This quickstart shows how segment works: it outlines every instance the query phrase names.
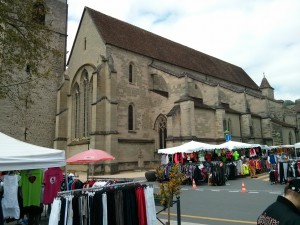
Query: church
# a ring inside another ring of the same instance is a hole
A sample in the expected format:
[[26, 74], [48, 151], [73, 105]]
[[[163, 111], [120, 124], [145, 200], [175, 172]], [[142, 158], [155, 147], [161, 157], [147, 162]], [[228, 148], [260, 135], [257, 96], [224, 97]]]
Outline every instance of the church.
[[159, 160], [158, 149], [175, 146], [192, 140], [213, 144], [225, 143], [225, 135], [230, 134], [232, 140], [236, 141], [269, 145], [293, 144], [299, 140], [299, 107], [289, 108], [284, 106], [284, 101], [274, 99], [274, 90], [264, 76], [259, 87], [242, 68], [200, 52], [104, 14], [85, 6], [64, 75], [57, 93], [57, 105], [54, 147], [58, 149], [65, 149], [67, 157], [84, 150], [93, 148], [105, 150], [117, 159], [103, 163], [95, 169], [110, 174], [138, 168], [154, 168]]

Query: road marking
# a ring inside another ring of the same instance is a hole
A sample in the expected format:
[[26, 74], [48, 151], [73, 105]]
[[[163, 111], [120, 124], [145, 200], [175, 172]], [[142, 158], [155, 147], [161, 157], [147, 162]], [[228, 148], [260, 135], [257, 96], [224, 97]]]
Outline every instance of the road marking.
[[[250, 224], [257, 224], [257, 222], [240, 220], [234, 220], [230, 219], [218, 218], [211, 217], [197, 216], [181, 214], [181, 217], [197, 219], [211, 220], [216, 221], [220, 221], [233, 223]], [[177, 214], [171, 213], [170, 212], [170, 216], [178, 217], [177, 216]], [[160, 214], [169, 215], [165, 212], [161, 212]]]
[[237, 190], [231, 190], [233, 191], [228, 191], [234, 193], [240, 192]]
[[262, 179], [269, 178], [269, 174], [263, 174], [265, 175], [261, 175], [256, 179]]
[[211, 189], [211, 191], [216, 192], [220, 192], [220, 190], [216, 189]]
[[[209, 224], [201, 224], [197, 223], [197, 224], [196, 223], [192, 223], [186, 222], [181, 221], [181, 224], [184, 225], [186, 224], [191, 225], [207, 225]], [[177, 221], [174, 220], [170, 220], [170, 224], [177, 224]], [[165, 225], [167, 221], [166, 219], [165, 219], [159, 219], [163, 222], [164, 222]], [[159, 221], [157, 221], [157, 224], [159, 225], [163, 224]]]
[[260, 192], [258, 192], [250, 191], [247, 193], [255, 193], [256, 194]]

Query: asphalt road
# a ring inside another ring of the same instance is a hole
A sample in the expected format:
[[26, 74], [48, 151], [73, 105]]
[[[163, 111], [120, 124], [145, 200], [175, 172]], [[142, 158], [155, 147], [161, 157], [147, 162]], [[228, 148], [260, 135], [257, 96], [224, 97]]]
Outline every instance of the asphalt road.
[[[195, 189], [187, 185], [182, 186], [182, 191], [180, 199], [181, 207], [181, 221], [198, 224], [217, 225], [238, 224], [236, 225], [256, 224], [256, 220], [260, 213], [270, 204], [276, 200], [277, 196], [283, 194], [284, 185], [279, 184], [271, 185], [268, 180], [268, 173], [258, 175], [260, 178], [238, 178], [234, 180], [229, 180], [225, 186], [209, 186], [205, 184], [198, 185]], [[171, 209], [172, 220], [176, 220], [176, 204]], [[157, 216], [160, 218], [166, 219], [166, 212], [162, 212]], [[246, 192], [242, 192], [242, 181], [245, 185]], [[154, 184], [155, 190], [158, 191], [158, 184]], [[158, 211], [161, 207], [157, 207]]]

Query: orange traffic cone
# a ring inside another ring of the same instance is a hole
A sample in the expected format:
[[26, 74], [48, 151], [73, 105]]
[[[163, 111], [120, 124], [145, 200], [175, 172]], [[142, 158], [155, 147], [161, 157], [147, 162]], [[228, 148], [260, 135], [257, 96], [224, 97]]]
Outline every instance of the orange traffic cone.
[[243, 180], [242, 184], [242, 188], [241, 192], [246, 193], [244, 192], [248, 192], [247, 191]]
[[193, 178], [192, 187], [194, 189], [198, 188], [197, 187], [194, 179]]

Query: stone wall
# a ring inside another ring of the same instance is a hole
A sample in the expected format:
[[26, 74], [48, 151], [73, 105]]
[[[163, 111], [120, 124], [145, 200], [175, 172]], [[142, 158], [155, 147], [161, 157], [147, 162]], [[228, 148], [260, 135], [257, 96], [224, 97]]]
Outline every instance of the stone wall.
[[[58, 82], [61, 78], [65, 69], [64, 65], [65, 63], [66, 30], [67, 6], [63, 1], [55, 0], [47, 0], [46, 3], [50, 10], [46, 17], [46, 24], [52, 23], [51, 27], [56, 33], [53, 33], [54, 45], [63, 51], [60, 57], [50, 59], [45, 65], [41, 63], [41, 67], [50, 68], [51, 72], [48, 79], [39, 79], [34, 88], [26, 89], [32, 100], [32, 104], [27, 104], [23, 101], [16, 101], [15, 104], [7, 99], [0, 100], [0, 115], [0, 131], [12, 136], [20, 140], [26, 141], [33, 144], [52, 148], [55, 135], [55, 119], [57, 103], [57, 94]], [[24, 76], [25, 71], [16, 71], [16, 76]], [[25, 93], [21, 93], [21, 97], [25, 95]]]

